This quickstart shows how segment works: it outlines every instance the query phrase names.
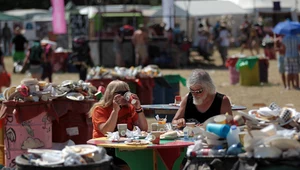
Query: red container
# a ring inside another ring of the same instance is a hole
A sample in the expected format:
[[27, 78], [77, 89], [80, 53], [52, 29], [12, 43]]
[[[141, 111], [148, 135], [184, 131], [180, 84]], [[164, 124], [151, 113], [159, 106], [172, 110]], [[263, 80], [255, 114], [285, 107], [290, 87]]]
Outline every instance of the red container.
[[76, 115], [70, 112], [68, 112], [68, 113], [59, 118], [59, 122], [55, 121], [52, 122], [52, 141], [55, 142], [59, 143], [63, 143], [70, 139], [71, 140], [75, 142], [75, 144], [86, 144], [87, 141], [92, 138], [92, 132], [93, 130], [92, 121], [90, 117], [89, 119], [85, 113], [79, 114]]
[[153, 102], [153, 90], [155, 83], [153, 78], [139, 78], [138, 82], [136, 83], [138, 84], [136, 88], [137, 94], [138, 98], [139, 97], [141, 104], [152, 104]]
[[86, 141], [92, 138], [92, 133], [93, 127], [91, 118], [89, 118], [88, 113], [90, 109], [96, 101], [95, 100], [91, 101], [74, 101], [66, 99], [54, 99], [53, 102], [53, 107], [57, 114], [58, 120], [52, 120], [52, 142], [63, 143], [70, 139], [74, 141], [76, 145], [77, 144], [86, 144]]

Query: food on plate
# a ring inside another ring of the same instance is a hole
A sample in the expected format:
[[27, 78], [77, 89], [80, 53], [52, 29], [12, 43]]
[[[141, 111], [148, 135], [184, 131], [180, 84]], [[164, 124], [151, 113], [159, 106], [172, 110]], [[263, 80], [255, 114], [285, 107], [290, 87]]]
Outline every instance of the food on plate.
[[175, 131], [169, 131], [165, 133], [160, 136], [162, 138], [177, 138], [178, 136], [177, 132]]
[[125, 144], [130, 145], [144, 145], [149, 144], [149, 141], [143, 140], [133, 140], [129, 141], [125, 141]]
[[277, 117], [274, 116], [270, 114], [268, 114], [264, 112], [260, 112], [256, 110], [253, 110], [252, 113], [253, 115], [254, 113], [255, 117], [265, 120], [270, 120], [268, 121], [272, 120], [276, 120]]

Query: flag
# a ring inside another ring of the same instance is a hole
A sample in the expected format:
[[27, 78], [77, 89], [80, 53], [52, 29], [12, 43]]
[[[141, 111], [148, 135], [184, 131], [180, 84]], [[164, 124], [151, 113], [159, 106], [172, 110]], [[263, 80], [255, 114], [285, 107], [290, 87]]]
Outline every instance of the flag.
[[53, 9], [52, 13], [52, 17], [53, 33], [56, 34], [66, 34], [67, 32], [66, 26], [65, 13], [64, 4], [64, 0], [51, 0], [52, 8]]

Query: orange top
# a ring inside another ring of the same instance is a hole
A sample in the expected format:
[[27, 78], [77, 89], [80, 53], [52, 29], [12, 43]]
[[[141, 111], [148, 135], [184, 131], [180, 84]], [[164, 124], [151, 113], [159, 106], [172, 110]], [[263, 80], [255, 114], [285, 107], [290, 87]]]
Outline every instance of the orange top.
[[[93, 138], [105, 137], [103, 136], [105, 135], [101, 133], [99, 129], [99, 125], [106, 122], [108, 119], [112, 111], [112, 107], [108, 107], [104, 108], [100, 107], [97, 107], [92, 115], [93, 129]], [[135, 109], [132, 105], [128, 105], [128, 107], [122, 107], [119, 112], [118, 115], [117, 125], [118, 124], [123, 123], [127, 123], [127, 126], [129, 130], [132, 130], [134, 126], [134, 124], [138, 119], [138, 115], [135, 110]], [[115, 130], [117, 130], [116, 127]]]

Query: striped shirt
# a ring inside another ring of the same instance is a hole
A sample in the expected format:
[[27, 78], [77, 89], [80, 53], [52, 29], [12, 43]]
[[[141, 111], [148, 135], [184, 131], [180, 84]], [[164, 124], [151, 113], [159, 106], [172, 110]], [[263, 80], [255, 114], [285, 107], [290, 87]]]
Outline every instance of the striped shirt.
[[282, 42], [285, 46], [286, 51], [285, 52], [285, 57], [289, 58], [293, 58], [298, 57], [299, 53], [298, 55], [298, 47], [300, 44], [300, 38], [298, 36], [294, 35], [288, 35], [283, 38]]

